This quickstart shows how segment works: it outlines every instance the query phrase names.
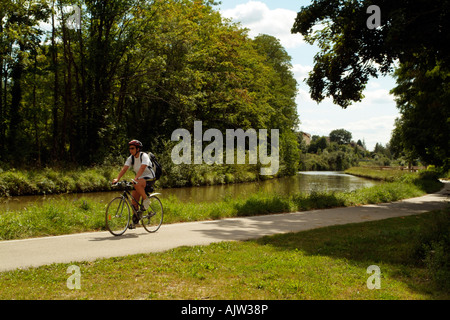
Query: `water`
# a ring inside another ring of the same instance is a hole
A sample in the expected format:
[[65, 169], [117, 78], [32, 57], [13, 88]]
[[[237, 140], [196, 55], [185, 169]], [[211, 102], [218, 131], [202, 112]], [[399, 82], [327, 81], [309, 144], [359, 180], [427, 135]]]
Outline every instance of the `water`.
[[[213, 201], [228, 196], [234, 197], [243, 196], [260, 191], [272, 193], [277, 193], [283, 195], [301, 192], [309, 193], [313, 191], [350, 191], [375, 185], [381, 182], [353, 176], [340, 172], [328, 172], [300, 172], [294, 176], [286, 177], [259, 182], [224, 185], [178, 188], [162, 189], [156, 191], [162, 193], [162, 198], [172, 195], [184, 202], [205, 202]], [[107, 192], [38, 196], [25, 196], [6, 198], [0, 198], [0, 213], [9, 210], [18, 210], [35, 203], [37, 204], [63, 198], [69, 201], [76, 200], [81, 198], [90, 199], [107, 203], [114, 197], [121, 193], [118, 191]]]

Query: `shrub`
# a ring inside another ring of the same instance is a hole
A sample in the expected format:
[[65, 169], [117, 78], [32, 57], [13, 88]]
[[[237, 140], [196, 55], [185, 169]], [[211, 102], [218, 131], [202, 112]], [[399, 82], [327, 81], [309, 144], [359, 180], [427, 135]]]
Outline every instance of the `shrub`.
[[441, 240], [437, 242], [436, 241], [432, 242], [427, 246], [425, 246], [426, 253], [425, 258], [425, 264], [433, 281], [437, 288], [444, 290], [450, 290], [450, 246], [448, 240]]
[[1, 173], [0, 178], [0, 192], [1, 196], [6, 196], [23, 195], [32, 194], [37, 192], [37, 188], [33, 181], [24, 174], [14, 170], [9, 171]]
[[437, 212], [433, 215], [430, 222], [420, 229], [416, 237], [415, 249], [413, 253], [414, 259], [419, 263], [424, 263], [429, 273], [430, 277], [437, 288], [448, 290], [450, 289], [450, 208]]

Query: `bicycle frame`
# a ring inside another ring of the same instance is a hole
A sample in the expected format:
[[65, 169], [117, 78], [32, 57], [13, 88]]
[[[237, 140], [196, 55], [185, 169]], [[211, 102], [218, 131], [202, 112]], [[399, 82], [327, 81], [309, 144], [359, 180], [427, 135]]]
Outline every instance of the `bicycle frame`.
[[[140, 204], [133, 196], [130, 191], [125, 189], [122, 194], [122, 197], [127, 200], [134, 213], [138, 213], [133, 205], [131, 199], [128, 197], [131, 197], [140, 207]], [[161, 193], [154, 193], [150, 194], [146, 193], [148, 198], [154, 195], [161, 195]]]
[[137, 214], [137, 212], [133, 204], [132, 203], [131, 199], [128, 197], [130, 197], [140, 206], [139, 202], [136, 200], [128, 190], [124, 190], [122, 196], [123, 199], [127, 201], [129, 205], [135, 214]]

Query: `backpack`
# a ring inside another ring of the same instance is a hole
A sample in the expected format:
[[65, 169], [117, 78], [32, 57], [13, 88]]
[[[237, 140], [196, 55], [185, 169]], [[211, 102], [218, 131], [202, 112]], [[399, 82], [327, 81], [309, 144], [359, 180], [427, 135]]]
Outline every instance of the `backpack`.
[[[157, 161], [156, 156], [151, 152], [149, 152], [147, 153], [153, 165], [153, 167], [148, 166], [148, 168], [154, 172], [155, 176], [155, 181], [160, 179], [160, 178], [162, 174], [162, 168], [161, 164]], [[134, 163], [134, 156], [132, 156], [132, 161], [131, 159], [132, 165], [133, 167]], [[142, 152], [141, 150], [140, 159], [142, 163]]]

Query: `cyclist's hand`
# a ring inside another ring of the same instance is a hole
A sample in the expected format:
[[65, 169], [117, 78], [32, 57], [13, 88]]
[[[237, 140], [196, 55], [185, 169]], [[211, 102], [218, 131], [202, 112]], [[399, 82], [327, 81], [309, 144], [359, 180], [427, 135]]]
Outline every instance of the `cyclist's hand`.
[[113, 179], [112, 184], [116, 184], [119, 180], [120, 179]]

